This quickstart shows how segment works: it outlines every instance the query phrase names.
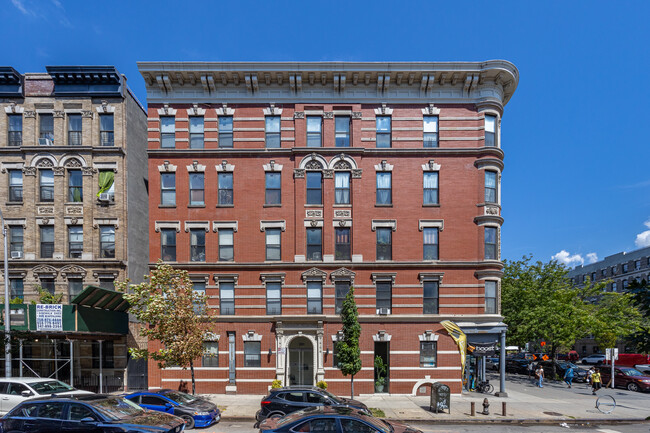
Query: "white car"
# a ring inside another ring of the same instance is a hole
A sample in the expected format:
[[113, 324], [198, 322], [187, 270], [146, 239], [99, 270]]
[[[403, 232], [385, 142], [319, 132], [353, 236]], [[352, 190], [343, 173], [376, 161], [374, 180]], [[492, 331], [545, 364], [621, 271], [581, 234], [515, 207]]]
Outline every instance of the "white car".
[[593, 354], [582, 358], [582, 363], [585, 364], [598, 364], [599, 362], [603, 362], [606, 360], [606, 356], [603, 354]]
[[36, 397], [42, 397], [54, 395], [94, 394], [90, 392], [76, 389], [60, 381], [47, 378], [19, 377], [17, 378], [0, 378], [0, 414], [5, 414], [11, 410], [17, 405], [25, 400]]

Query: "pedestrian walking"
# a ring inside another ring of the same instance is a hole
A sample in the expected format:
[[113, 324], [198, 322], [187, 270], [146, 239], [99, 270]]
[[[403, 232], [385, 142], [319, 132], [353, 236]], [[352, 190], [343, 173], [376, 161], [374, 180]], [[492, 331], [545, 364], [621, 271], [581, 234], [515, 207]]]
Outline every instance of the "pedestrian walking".
[[596, 368], [594, 373], [591, 375], [592, 389], [592, 395], [596, 395], [596, 392], [601, 388], [602, 382], [601, 376], [600, 372], [598, 368]]
[[573, 368], [574, 367], [568, 366], [565, 372], [564, 376], [564, 380], [567, 385], [568, 388], [572, 388], [572, 382], [574, 378], [574, 373]]
[[528, 374], [528, 378], [530, 379], [534, 372], [535, 368], [535, 364], [531, 361], [530, 363], [529, 361], [527, 368]]
[[535, 371], [535, 376], [537, 380], [537, 386], [542, 389], [543, 385], [544, 371], [541, 365], [537, 363], [537, 368]]
[[591, 380], [592, 376], [595, 371], [594, 367], [592, 365], [587, 372], [587, 384], [588, 388], [591, 387], [592, 383]]

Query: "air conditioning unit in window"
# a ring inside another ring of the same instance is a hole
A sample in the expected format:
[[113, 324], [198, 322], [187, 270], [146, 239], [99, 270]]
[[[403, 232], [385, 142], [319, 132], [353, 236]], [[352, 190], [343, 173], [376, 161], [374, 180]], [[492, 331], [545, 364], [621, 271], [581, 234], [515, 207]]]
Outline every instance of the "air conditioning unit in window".
[[39, 146], [52, 146], [53, 144], [52, 140], [48, 138], [39, 138], [38, 140]]
[[106, 202], [112, 201], [115, 198], [109, 193], [100, 193], [99, 196], [99, 201]]
[[11, 251], [11, 258], [14, 259], [18, 259], [22, 258], [23, 254], [23, 252], [21, 251]]
[[377, 309], [379, 315], [386, 315], [390, 314], [390, 309], [385, 307]]

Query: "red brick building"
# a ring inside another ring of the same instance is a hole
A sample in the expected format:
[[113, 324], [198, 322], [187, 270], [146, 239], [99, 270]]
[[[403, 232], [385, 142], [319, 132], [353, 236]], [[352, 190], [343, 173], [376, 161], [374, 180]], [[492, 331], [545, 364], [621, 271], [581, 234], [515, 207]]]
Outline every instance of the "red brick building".
[[[213, 335], [205, 344], [208, 355], [197, 363], [197, 392], [264, 393], [275, 378], [286, 384], [314, 384], [323, 378], [334, 393], [349, 392], [349, 380], [336, 367], [335, 345], [341, 328], [338, 307], [353, 284], [362, 328], [361, 345], [363, 368], [355, 378], [356, 393], [375, 393], [374, 357], [379, 355], [389, 367], [385, 393], [414, 394], [423, 383], [442, 381], [456, 393], [461, 391], [461, 365], [457, 347], [439, 322], [448, 319], [456, 322], [468, 333], [470, 341], [494, 343], [505, 330], [499, 308], [499, 284], [502, 267], [499, 257], [499, 233], [502, 222], [499, 189], [503, 160], [498, 131], [503, 110], [518, 84], [518, 71], [509, 61], [475, 63], [139, 63], [148, 91], [149, 214], [150, 258], [152, 266], [158, 258], [189, 271], [198, 290], [206, 290]], [[172, 368], [160, 371], [150, 364], [149, 387], [174, 387], [189, 379], [189, 372]]]

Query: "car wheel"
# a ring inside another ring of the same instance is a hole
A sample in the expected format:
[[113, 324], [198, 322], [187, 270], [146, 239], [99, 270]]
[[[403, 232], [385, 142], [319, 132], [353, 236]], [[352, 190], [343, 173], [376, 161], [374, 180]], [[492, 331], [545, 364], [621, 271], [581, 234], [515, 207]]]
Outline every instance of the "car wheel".
[[639, 387], [636, 383], [632, 382], [630, 382], [629, 384], [628, 382], [627, 389], [630, 391], [636, 392], [639, 391]]
[[186, 430], [194, 428], [195, 423], [193, 417], [188, 415], [182, 415], [181, 417], [185, 423], [185, 426]]
[[285, 414], [281, 412], [273, 412], [275, 413], [271, 413], [267, 418], [272, 419], [277, 419], [282, 418]]

